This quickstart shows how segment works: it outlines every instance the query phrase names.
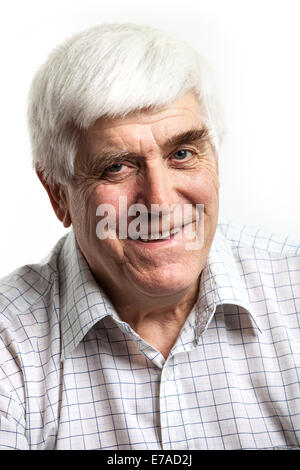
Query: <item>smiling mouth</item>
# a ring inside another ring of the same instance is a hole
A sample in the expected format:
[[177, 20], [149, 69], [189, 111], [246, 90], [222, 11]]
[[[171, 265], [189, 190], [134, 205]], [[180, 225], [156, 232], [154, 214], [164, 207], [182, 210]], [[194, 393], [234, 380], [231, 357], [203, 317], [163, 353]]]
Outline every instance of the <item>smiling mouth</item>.
[[177, 234], [181, 232], [187, 225], [190, 225], [190, 223], [183, 226], [177, 227], [170, 230], [166, 230], [166, 231], [148, 234], [141, 234], [140, 236], [134, 237], [129, 237], [130, 241], [131, 240], [142, 242], [146, 244], [146, 243], [153, 242], [158, 242], [171, 239], [172, 238]]

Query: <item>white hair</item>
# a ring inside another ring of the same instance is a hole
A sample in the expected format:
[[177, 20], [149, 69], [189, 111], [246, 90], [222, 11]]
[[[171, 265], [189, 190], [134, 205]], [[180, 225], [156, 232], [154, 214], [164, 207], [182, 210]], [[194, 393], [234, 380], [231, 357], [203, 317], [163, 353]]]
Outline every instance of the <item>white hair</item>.
[[194, 90], [204, 110], [213, 145], [218, 151], [223, 135], [223, 119], [210, 71], [205, 61], [189, 45], [165, 32], [149, 26], [129, 24], [104, 24], [75, 35], [53, 51], [34, 77], [29, 94], [28, 118], [33, 157], [33, 165], [44, 173], [44, 177], [50, 182], [69, 183], [74, 175], [74, 163], [77, 150], [77, 140], [81, 129], [86, 129], [101, 117], [123, 117], [132, 112], [147, 109], [155, 109], [170, 104], [190, 90]]

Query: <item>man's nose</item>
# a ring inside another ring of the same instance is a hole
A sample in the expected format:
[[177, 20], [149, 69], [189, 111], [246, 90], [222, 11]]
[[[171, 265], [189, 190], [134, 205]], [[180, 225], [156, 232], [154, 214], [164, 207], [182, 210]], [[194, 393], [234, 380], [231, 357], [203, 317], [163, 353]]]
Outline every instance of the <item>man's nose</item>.
[[147, 168], [144, 174], [141, 184], [137, 202], [145, 205], [150, 211], [151, 207], [151, 204], [166, 205], [170, 205], [177, 201], [173, 200], [175, 196], [174, 191], [174, 177], [172, 177], [172, 172], [163, 161], [161, 162], [156, 162]]

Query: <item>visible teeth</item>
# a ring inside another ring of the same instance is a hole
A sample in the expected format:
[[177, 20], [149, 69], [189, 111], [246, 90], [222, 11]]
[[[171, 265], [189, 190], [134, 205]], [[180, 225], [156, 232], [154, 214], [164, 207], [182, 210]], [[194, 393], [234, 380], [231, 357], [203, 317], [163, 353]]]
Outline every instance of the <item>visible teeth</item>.
[[165, 231], [161, 233], [151, 234], [150, 238], [145, 235], [142, 235], [141, 238], [142, 241], [146, 242], [150, 240], [155, 240], [171, 238], [169, 237], [172, 236], [172, 235], [180, 232], [182, 227], [178, 227], [167, 231]]
[[170, 235], [170, 231], [166, 231], [162, 232], [162, 234], [153, 234], [151, 235], [151, 239], [161, 239], [168, 238]]
[[173, 234], [179, 233], [181, 231], [182, 227], [176, 227], [178, 228], [173, 228], [170, 233]]

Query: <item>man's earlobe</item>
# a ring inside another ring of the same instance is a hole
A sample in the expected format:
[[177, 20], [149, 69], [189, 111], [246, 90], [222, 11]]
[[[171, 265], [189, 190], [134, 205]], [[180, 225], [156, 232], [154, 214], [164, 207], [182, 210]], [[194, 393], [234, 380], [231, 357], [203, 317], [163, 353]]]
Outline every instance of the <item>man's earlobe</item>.
[[36, 168], [36, 173], [42, 184], [46, 190], [52, 206], [55, 213], [57, 217], [63, 224], [67, 229], [71, 224], [71, 219], [64, 187], [60, 184], [49, 184], [44, 176], [43, 172], [37, 169]]

